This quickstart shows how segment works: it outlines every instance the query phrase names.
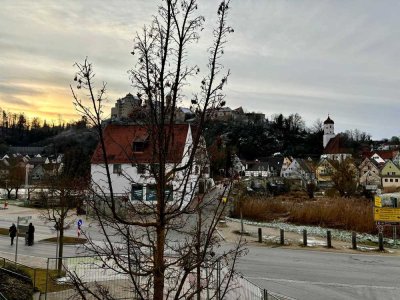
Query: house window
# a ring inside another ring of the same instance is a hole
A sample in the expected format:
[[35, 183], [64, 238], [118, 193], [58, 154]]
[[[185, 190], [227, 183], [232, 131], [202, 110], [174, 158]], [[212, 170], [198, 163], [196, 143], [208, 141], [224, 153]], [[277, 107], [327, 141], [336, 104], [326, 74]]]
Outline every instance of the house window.
[[390, 182], [393, 182], [393, 179], [390, 179]]
[[121, 166], [121, 164], [114, 164], [113, 167], [113, 173], [116, 174], [121, 175], [122, 171]]
[[386, 177], [385, 182], [388, 182], [388, 179]]
[[[147, 185], [146, 188], [146, 200], [149, 201], [156, 201], [157, 199], [157, 192], [156, 185]], [[173, 194], [173, 190], [172, 186], [167, 186], [165, 192], [165, 200], [167, 201], [172, 200]]]
[[144, 164], [137, 164], [137, 174], [144, 174], [146, 170], [146, 165]]
[[146, 200], [149, 201], [156, 201], [157, 198], [156, 193], [157, 195], [156, 186], [154, 185], [147, 185], [146, 188]]
[[144, 186], [135, 184], [136, 185], [132, 185], [132, 200], [135, 201], [139, 200], [143, 200], [143, 187]]
[[395, 179], [395, 182], [398, 182], [398, 179]]
[[145, 144], [144, 142], [134, 142], [133, 145], [133, 151], [136, 152], [144, 152]]

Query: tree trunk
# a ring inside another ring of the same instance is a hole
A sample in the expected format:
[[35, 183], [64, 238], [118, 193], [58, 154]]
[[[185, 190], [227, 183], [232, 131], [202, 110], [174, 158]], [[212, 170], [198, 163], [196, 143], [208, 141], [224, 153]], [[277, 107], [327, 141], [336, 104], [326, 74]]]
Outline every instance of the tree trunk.
[[13, 190], [8, 190], [7, 188], [7, 199], [9, 200], [11, 197], [11, 191]]
[[201, 294], [202, 290], [201, 283], [201, 265], [200, 267], [201, 261], [200, 245], [201, 241], [201, 227], [202, 223], [201, 214], [201, 207], [199, 210], [198, 216], [197, 241], [196, 245], [197, 259], [197, 266], [196, 270], [197, 276], [196, 275], [197, 281], [196, 283], [197, 287], [197, 300], [201, 300]]
[[58, 276], [61, 276], [62, 268], [63, 247], [64, 226], [64, 219], [60, 219], [59, 230], [59, 239], [58, 244], [59, 242], [58, 251], [58, 265], [57, 263]]
[[153, 289], [154, 291], [154, 295], [153, 300], [162, 300], [164, 295], [164, 286], [165, 264], [164, 258], [165, 238], [165, 226], [161, 225], [157, 229], [157, 241], [155, 249], [154, 258], [154, 285]]
[[16, 188], [15, 195], [15, 199], [18, 199], [18, 190], [20, 189]]

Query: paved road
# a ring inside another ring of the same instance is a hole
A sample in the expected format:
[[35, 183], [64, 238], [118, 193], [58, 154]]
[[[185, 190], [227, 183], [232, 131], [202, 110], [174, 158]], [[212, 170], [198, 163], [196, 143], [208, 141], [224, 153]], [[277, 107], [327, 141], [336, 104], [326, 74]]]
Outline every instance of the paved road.
[[317, 300], [322, 299], [326, 300], [347, 299], [400, 299], [400, 258], [387, 256], [354, 254], [341, 254], [324, 252], [258, 247], [250, 247], [249, 254], [240, 260], [237, 267], [248, 279], [262, 287], [298, 299]]

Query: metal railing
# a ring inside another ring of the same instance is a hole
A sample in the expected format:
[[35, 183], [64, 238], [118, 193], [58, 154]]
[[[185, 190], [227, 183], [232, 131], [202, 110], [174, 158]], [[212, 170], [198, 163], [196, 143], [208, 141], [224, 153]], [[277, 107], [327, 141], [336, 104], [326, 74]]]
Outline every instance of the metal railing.
[[[57, 264], [60, 259], [54, 258], [49, 258], [46, 282], [45, 300], [77, 299], [81, 297], [75, 289], [70, 276], [83, 279], [85, 285], [97, 293], [107, 291], [107, 294], [114, 299], [139, 299], [133, 285], [132, 279], [128, 274], [124, 274], [118, 267], [111, 262], [107, 262], [107, 267], [101, 258], [94, 256], [82, 256], [78, 257], [62, 257], [62, 268], [61, 272], [57, 272]], [[230, 270], [225, 267], [221, 267], [218, 263], [213, 265], [203, 265], [201, 271], [201, 299], [235, 299], [258, 300], [285, 300], [294, 299], [267, 290], [259, 286], [248, 279], [240, 273], [234, 272], [230, 281], [226, 280], [229, 275]], [[186, 280], [184, 286], [184, 292], [190, 293], [195, 290], [196, 274], [192, 273]], [[141, 278], [135, 278], [136, 283], [145, 285], [152, 282], [151, 278]], [[177, 282], [167, 280], [166, 285], [172, 286]], [[150, 294], [143, 297], [150, 296]]]
[[37, 269], [32, 267], [27, 266], [23, 264], [17, 263], [8, 259], [1, 257], [0, 256], [1, 267], [5, 269], [8, 269], [8, 267], [14, 268], [14, 269], [23, 271], [25, 273], [29, 276], [32, 281], [33, 287], [34, 289], [36, 285], [37, 272]]

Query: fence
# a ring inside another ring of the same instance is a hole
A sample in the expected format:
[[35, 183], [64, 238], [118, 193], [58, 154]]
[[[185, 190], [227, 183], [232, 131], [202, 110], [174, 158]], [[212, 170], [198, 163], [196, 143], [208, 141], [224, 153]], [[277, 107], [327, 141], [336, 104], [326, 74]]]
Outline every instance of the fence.
[[[59, 259], [51, 258], [48, 259], [48, 269], [46, 279], [46, 290], [42, 299], [46, 300], [77, 299], [81, 298], [78, 292], [72, 283], [72, 277], [76, 279], [81, 278], [85, 286], [94, 291], [97, 295], [102, 294], [114, 299], [140, 299], [133, 287], [132, 279], [136, 280], [139, 286], [152, 286], [152, 276], [131, 278], [126, 274], [114, 263], [110, 260], [104, 265], [104, 258], [89, 256], [83, 257], [66, 257], [62, 258], [62, 270], [60, 274], [56, 269]], [[234, 272], [229, 282], [226, 279], [230, 276], [230, 272], [226, 267], [222, 267], [218, 260], [216, 264], [208, 265], [203, 265], [201, 269], [201, 299], [237, 299], [260, 300], [275, 300], [292, 299], [281, 295], [267, 291], [248, 280], [241, 274]], [[183, 286], [183, 293], [189, 294], [196, 290], [197, 277], [195, 273], [190, 273]], [[172, 277], [166, 280], [166, 287], [174, 287], [180, 279]], [[151, 288], [149, 288], [146, 294], [141, 296], [145, 298], [151, 298]], [[88, 299], [91, 299], [90, 293], [86, 291], [82, 291]], [[173, 298], [173, 293], [167, 298]]]
[[37, 270], [36, 268], [30, 267], [10, 260], [2, 257], [0, 257], [0, 263], [1, 261], [0, 267], [7, 269], [11, 268], [12, 269], [19, 270], [26, 274], [31, 278], [33, 286], [34, 287], [36, 286]]
[[[10, 260], [2, 257], [0, 257], [0, 267], [2, 275], [5, 275], [9, 278], [4, 278], [3, 288], [0, 293], [0, 300], [7, 300], [10, 296], [13, 300], [16, 297], [24, 297], [22, 298], [30, 297], [35, 291], [37, 287], [37, 282], [38, 274], [41, 274], [39, 269], [30, 267]], [[14, 281], [18, 279], [18, 282]]]

